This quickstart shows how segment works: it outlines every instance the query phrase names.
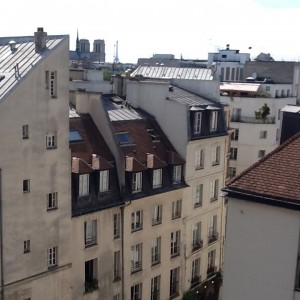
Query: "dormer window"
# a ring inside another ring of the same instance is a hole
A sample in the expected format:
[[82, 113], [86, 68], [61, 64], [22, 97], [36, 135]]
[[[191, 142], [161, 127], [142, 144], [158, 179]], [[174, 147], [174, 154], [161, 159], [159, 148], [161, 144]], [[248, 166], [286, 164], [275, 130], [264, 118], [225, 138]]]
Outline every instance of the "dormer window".
[[210, 116], [210, 132], [218, 130], [217, 129], [217, 123], [218, 115], [218, 111], [211, 111]]
[[80, 197], [83, 196], [89, 195], [89, 174], [81, 174], [83, 175], [79, 175], [79, 195]]
[[201, 128], [202, 116], [202, 112], [196, 112], [194, 115], [194, 134], [202, 133], [201, 132]]
[[180, 165], [176, 165], [178, 166], [174, 166], [173, 169], [173, 184], [176, 184], [181, 182], [182, 166]]
[[104, 171], [100, 171], [99, 188], [99, 192], [105, 192], [109, 190], [109, 170], [102, 170]]
[[154, 170], [153, 171], [153, 189], [158, 188], [160, 188], [162, 185], [162, 169], [156, 169]]
[[142, 172], [136, 172], [138, 173], [133, 173], [132, 176], [132, 193], [137, 193], [142, 191]]

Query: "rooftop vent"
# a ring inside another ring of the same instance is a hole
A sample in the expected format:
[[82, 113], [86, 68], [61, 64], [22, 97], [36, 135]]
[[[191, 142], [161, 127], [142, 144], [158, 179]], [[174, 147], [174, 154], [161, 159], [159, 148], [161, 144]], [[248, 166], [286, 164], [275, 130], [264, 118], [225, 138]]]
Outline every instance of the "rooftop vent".
[[38, 27], [40, 28], [37, 28], [37, 32], [33, 33], [35, 34], [35, 52], [37, 53], [41, 53], [44, 49], [45, 51], [46, 46], [46, 42], [47, 34], [48, 33], [44, 32], [42, 27]]
[[5, 77], [5, 75], [0, 75], [0, 83]]
[[13, 53], [16, 49], [16, 42], [13, 40], [12, 39], [9, 43], [10, 48]]

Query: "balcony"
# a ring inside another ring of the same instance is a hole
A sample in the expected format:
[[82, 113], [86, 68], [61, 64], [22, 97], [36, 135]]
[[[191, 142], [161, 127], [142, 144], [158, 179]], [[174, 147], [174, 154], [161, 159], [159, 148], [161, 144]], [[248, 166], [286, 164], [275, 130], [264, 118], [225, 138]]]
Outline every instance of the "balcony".
[[198, 250], [202, 248], [203, 246], [203, 240], [197, 240], [199, 241], [194, 241], [192, 245], [192, 250], [193, 252]]
[[237, 115], [232, 115], [231, 118], [231, 122], [249, 123], [256, 124], [275, 124], [275, 117], [266, 117], [265, 119], [259, 118], [258, 120], [255, 116], [253, 117], [248, 117]]
[[215, 242], [217, 239], [218, 241], [218, 235], [220, 235], [216, 232], [213, 233], [208, 236], [208, 242], [209, 244]]
[[215, 266], [209, 266], [207, 270], [207, 277], [211, 277], [213, 275], [217, 272], [217, 267]]
[[200, 285], [201, 280], [201, 276], [194, 276], [191, 280], [191, 288], [193, 288], [197, 286], [199, 283]]
[[86, 293], [90, 293], [98, 289], [98, 280], [94, 278], [94, 279], [87, 281], [85, 281], [85, 291]]
[[132, 261], [131, 264], [131, 273], [134, 273], [142, 270], [142, 262], [140, 261]]

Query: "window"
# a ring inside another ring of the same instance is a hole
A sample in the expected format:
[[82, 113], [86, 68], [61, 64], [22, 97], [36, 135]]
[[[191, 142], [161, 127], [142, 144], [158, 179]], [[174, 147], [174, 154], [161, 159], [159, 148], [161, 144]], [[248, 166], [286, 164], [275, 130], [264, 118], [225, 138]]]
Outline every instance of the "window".
[[109, 170], [103, 170], [105, 171], [100, 171], [100, 179], [99, 188], [99, 192], [105, 192], [109, 190]]
[[212, 166], [219, 165], [220, 163], [220, 146], [213, 146], [212, 153]]
[[210, 131], [213, 132], [211, 131], [216, 131], [217, 129], [217, 124], [218, 112], [216, 111], [211, 111], [210, 118]]
[[215, 260], [216, 258], [216, 250], [213, 250], [208, 253], [208, 261], [207, 276], [211, 276], [212, 274], [216, 272]]
[[161, 247], [161, 237], [157, 237], [159, 238], [152, 239], [151, 244], [151, 263], [152, 265], [160, 263]]
[[203, 184], [200, 184], [194, 188], [194, 207], [197, 207], [202, 206], [203, 192]]
[[120, 300], [121, 298], [120, 299], [120, 294], [117, 294], [113, 296], [113, 300]]
[[56, 98], [57, 96], [57, 73], [56, 71], [52, 71], [51, 73], [50, 71], [50, 94], [51, 98]]
[[151, 280], [151, 295], [150, 300], [160, 300], [160, 282], [161, 276], [159, 275], [160, 276], [153, 277]]
[[181, 182], [181, 176], [182, 166], [180, 165], [176, 165], [178, 166], [174, 166], [173, 169], [173, 184], [176, 184]]
[[22, 128], [22, 138], [24, 139], [28, 139], [29, 137], [29, 125], [23, 125]]
[[237, 141], [239, 137], [239, 129], [237, 128], [235, 129], [234, 129], [233, 133], [232, 131], [231, 139]]
[[270, 91], [270, 86], [266, 86], [265, 89], [266, 91]]
[[181, 200], [175, 200], [177, 201], [173, 201], [172, 204], [172, 219], [180, 218], [181, 216]]
[[180, 231], [176, 231], [171, 233], [171, 257], [174, 257], [180, 255]]
[[49, 89], [49, 81], [50, 83], [49, 76], [49, 71], [46, 71], [45, 74], [45, 85], [46, 89]]
[[205, 154], [204, 149], [197, 149], [195, 152], [195, 170], [203, 169], [204, 167], [204, 156]]
[[276, 141], [280, 140], [279, 139], [279, 132], [280, 132], [278, 128], [276, 131]]
[[97, 274], [98, 272], [97, 259], [91, 259], [93, 260], [86, 261], [85, 264], [85, 291], [87, 292], [91, 292], [97, 289], [98, 289], [98, 285]]
[[234, 122], [240, 122], [241, 120], [241, 108], [232, 108], [232, 116], [231, 121]]
[[30, 191], [30, 180], [28, 179], [24, 180], [23, 181], [23, 192], [26, 193]]
[[53, 267], [57, 265], [57, 257], [58, 247], [52, 247], [47, 249], [48, 264], [48, 268]]
[[192, 247], [193, 251], [195, 251], [203, 247], [203, 242], [201, 238], [201, 222], [199, 222], [193, 225], [192, 236]]
[[265, 150], [259, 150], [258, 153], [258, 158], [263, 158], [265, 155]]
[[142, 211], [135, 211], [137, 212], [132, 212], [131, 217], [131, 229], [132, 233], [134, 231], [141, 230], [142, 228]]
[[133, 173], [132, 176], [132, 192], [134, 193], [141, 192], [142, 190], [142, 172], [136, 172], [138, 173]]
[[26, 253], [30, 252], [30, 240], [25, 240], [24, 243], [24, 250], [23, 248], [24, 253]]
[[267, 131], [260, 131], [260, 139], [266, 139], [267, 137]]
[[232, 147], [230, 149], [230, 159], [233, 160], [237, 160], [238, 148]]
[[52, 192], [54, 193], [49, 193], [47, 196], [47, 210], [49, 210], [56, 209], [57, 207], [57, 197], [58, 193], [56, 192]]
[[121, 218], [120, 213], [118, 213], [113, 215], [113, 231], [114, 239], [120, 238], [121, 226]]
[[215, 215], [210, 218], [209, 228], [209, 232], [208, 243], [211, 243], [217, 240], [218, 239], [217, 226], [217, 215]]
[[137, 284], [133, 286], [131, 286], [131, 300], [141, 300], [142, 298], [142, 283], [138, 283], [140, 284]]
[[202, 112], [196, 112], [194, 116], [194, 134], [202, 133], [201, 132], [201, 128], [202, 118]]
[[50, 134], [52, 133], [46, 135], [46, 148], [49, 149], [56, 148], [56, 135], [54, 134]]
[[156, 169], [154, 170], [153, 171], [153, 189], [158, 188], [160, 188], [162, 185], [162, 169]]
[[232, 178], [236, 176], [236, 168], [234, 167], [229, 167], [229, 177]]
[[198, 258], [192, 261], [192, 265], [191, 282], [191, 287], [193, 287], [200, 283], [200, 258]]
[[142, 268], [142, 244], [137, 244], [133, 246], [131, 246], [131, 273], [133, 273], [141, 270]]
[[85, 247], [88, 247], [96, 244], [97, 242], [97, 220], [89, 220], [84, 223], [84, 231], [85, 237], [84, 235], [85, 241]]
[[214, 201], [218, 199], [219, 184], [219, 180], [217, 179], [210, 181], [210, 201]]
[[128, 133], [118, 133], [117, 132], [116, 137], [120, 145], [122, 145], [131, 144], [132, 142], [131, 138]]
[[161, 224], [162, 220], [162, 205], [157, 205], [153, 207], [153, 211], [152, 224], [153, 225]]
[[117, 281], [121, 279], [121, 260], [120, 251], [116, 251], [115, 253], [114, 251], [114, 281]]
[[169, 294], [170, 298], [173, 298], [179, 295], [179, 278], [180, 268], [178, 267], [176, 268], [171, 270], [170, 273], [170, 290]]
[[69, 130], [69, 141], [70, 143], [74, 143], [83, 142], [83, 140], [78, 130], [71, 129], [73, 130]]
[[281, 118], [281, 109], [278, 109], [278, 120], [282, 119]]
[[81, 174], [83, 175], [79, 175], [79, 196], [84, 196], [89, 195], [89, 174]]

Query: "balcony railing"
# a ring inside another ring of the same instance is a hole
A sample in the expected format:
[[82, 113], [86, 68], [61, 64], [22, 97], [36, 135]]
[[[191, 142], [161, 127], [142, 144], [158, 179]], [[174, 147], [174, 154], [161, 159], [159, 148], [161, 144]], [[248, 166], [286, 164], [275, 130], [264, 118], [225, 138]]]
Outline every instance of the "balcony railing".
[[214, 241], [218, 240], [219, 234], [216, 232], [212, 233], [208, 236], [208, 242], [209, 244], [214, 242]]
[[248, 117], [237, 115], [232, 115], [231, 118], [231, 122], [249, 123], [258, 124], [275, 124], [275, 117], [266, 117], [265, 119], [259, 118], [258, 120], [255, 116], [253, 117]]
[[89, 247], [95, 245], [96, 245], [96, 236], [91, 236], [93, 237], [89, 237], [85, 239], [85, 247]]
[[90, 281], [85, 281], [85, 291], [86, 293], [90, 293], [93, 292], [93, 291], [98, 289], [98, 280], [94, 278], [95, 279], [88, 280]]
[[207, 270], [207, 277], [209, 277], [213, 275], [215, 272], [216, 274], [217, 268], [216, 266], [209, 266]]
[[142, 262], [140, 261], [132, 261], [131, 264], [131, 273], [134, 273], [139, 271], [142, 270]]
[[200, 284], [201, 280], [201, 276], [194, 276], [191, 280], [191, 288], [193, 288], [199, 284]]
[[203, 246], [203, 240], [197, 240], [199, 241], [194, 241], [192, 245], [192, 250], [193, 252], [198, 250], [202, 248]]

